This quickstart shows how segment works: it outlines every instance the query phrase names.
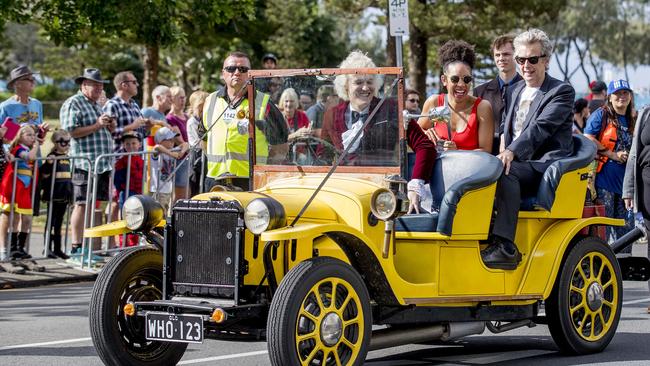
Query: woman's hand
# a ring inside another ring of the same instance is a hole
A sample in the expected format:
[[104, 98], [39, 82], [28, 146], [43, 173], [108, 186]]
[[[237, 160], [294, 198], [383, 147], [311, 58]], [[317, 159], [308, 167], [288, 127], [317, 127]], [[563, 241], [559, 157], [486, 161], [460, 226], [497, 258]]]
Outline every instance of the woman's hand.
[[444, 151], [451, 150], [456, 150], [458, 149], [456, 143], [453, 141], [449, 140], [445, 140], [443, 145]]
[[428, 129], [424, 130], [424, 134], [435, 144], [437, 144], [438, 140], [440, 140], [440, 138], [436, 133], [433, 127]]
[[610, 150], [608, 150], [607, 155], [609, 158], [617, 162], [621, 163], [625, 163], [627, 160], [628, 156], [628, 152], [626, 151], [620, 151], [614, 152]]

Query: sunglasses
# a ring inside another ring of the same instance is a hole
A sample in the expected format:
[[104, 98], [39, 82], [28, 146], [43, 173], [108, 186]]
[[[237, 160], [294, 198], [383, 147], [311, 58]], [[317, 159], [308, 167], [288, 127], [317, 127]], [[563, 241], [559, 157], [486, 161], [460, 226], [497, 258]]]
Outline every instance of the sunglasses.
[[126, 80], [122, 82], [125, 83], [133, 83], [137, 85], [139, 84], [137, 80]]
[[520, 65], [524, 65], [527, 60], [529, 63], [534, 65], [538, 63], [540, 58], [544, 58], [548, 55], [543, 54], [539, 56], [526, 57], [522, 57], [516, 56], [515, 59], [516, 63]]
[[227, 72], [232, 73], [230, 74], [235, 73], [236, 70], [239, 70], [240, 73], [247, 73], [250, 69], [249, 67], [243, 66], [227, 66], [223, 69]]
[[419, 103], [419, 99], [407, 99], [408, 102], [413, 103]]
[[[461, 79], [459, 76], [455, 75], [451, 76], [450, 75], [449, 80], [454, 84], [458, 84]], [[471, 83], [473, 79], [471, 76], [467, 75], [468, 76], [464, 76], [462, 79], [465, 84], [467, 84]]]
[[62, 146], [67, 146], [70, 142], [70, 140], [65, 140], [61, 139], [63, 140], [56, 140], [55, 142], [61, 145]]

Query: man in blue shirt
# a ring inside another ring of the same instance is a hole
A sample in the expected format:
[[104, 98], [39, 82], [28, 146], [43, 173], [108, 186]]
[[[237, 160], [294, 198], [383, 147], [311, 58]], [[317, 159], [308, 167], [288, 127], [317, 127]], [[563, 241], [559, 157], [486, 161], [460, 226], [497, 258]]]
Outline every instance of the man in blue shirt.
[[35, 85], [35, 79], [33, 75], [38, 73], [33, 72], [26, 66], [21, 65], [12, 70], [7, 84], [9, 89], [14, 89], [15, 95], [9, 98], [0, 104], [0, 124], [8, 117], [11, 117], [14, 122], [22, 125], [27, 123], [31, 124], [40, 125], [43, 123], [43, 110], [41, 102], [29, 96], [33, 92]]

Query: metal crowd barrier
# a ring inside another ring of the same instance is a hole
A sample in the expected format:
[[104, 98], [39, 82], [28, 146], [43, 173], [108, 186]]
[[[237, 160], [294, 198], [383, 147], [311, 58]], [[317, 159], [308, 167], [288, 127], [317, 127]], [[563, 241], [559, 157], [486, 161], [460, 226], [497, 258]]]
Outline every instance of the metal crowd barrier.
[[[90, 221], [94, 226], [95, 220], [99, 177], [101, 173], [97, 171], [98, 164], [104, 159], [112, 159], [112, 163], [127, 155], [127, 171], [125, 191], [127, 196], [130, 190], [131, 164], [132, 156], [138, 155], [143, 156], [144, 164], [143, 169], [143, 192], [146, 186], [148, 176], [147, 175], [150, 159], [144, 157], [149, 157], [155, 153], [154, 151], [139, 151], [137, 152], [130, 152], [103, 154], [99, 155], [94, 161], [92, 176], [89, 180], [89, 189], [92, 181], [92, 189], [89, 195], [90, 199], [90, 206], [92, 210], [89, 217]], [[152, 194], [155, 198], [161, 185], [168, 184], [171, 180], [172, 186], [172, 202], [170, 202], [170, 207], [173, 205], [174, 193], [176, 186], [175, 179], [177, 171], [184, 166], [188, 169], [188, 172], [185, 184], [186, 189], [185, 197], [176, 197], [176, 199], [189, 197], [190, 177], [190, 158], [191, 154], [189, 152], [185, 157], [179, 160], [175, 160], [173, 169], [169, 176], [166, 180], [161, 181], [158, 175], [156, 192]], [[88, 253], [88, 257], [84, 259], [89, 268], [92, 266], [92, 259], [94, 254], [101, 253], [108, 253], [120, 251], [129, 248], [126, 244], [126, 238], [127, 234], [123, 234], [122, 241], [125, 244], [121, 247], [109, 248], [110, 239], [106, 242], [102, 242], [102, 248], [98, 250], [92, 250], [92, 245], [89, 238], [83, 238], [81, 252]], [[107, 214], [107, 222], [111, 222], [112, 218], [112, 211], [111, 204], [114, 189], [113, 185], [115, 170], [114, 168], [111, 172], [109, 180], [109, 198]], [[151, 173], [153, 174], [160, 174], [159, 170]], [[204, 187], [201, 181], [201, 190]], [[85, 264], [82, 261], [82, 269]]]
[[[32, 169], [31, 206], [33, 210], [38, 199], [40, 202], [40, 197], [36, 197], [37, 192], [40, 164], [44, 161], [49, 161], [53, 162], [52, 173], [48, 196], [51, 197], [53, 193], [56, 180], [56, 172], [59, 161], [68, 159], [71, 163], [70, 172], [72, 177], [75, 171], [74, 160], [86, 160], [91, 165], [91, 161], [88, 157], [74, 156], [60, 156], [58, 157], [40, 157], [29, 161], [34, 163]], [[18, 174], [14, 174], [12, 180], [12, 193], [10, 201], [10, 208], [7, 233], [5, 237], [5, 246], [6, 258], [2, 261], [10, 261], [10, 243], [14, 225], [15, 217], [16, 186]], [[47, 216], [45, 228], [44, 249], [43, 256], [33, 255], [33, 259], [41, 259], [46, 258], [50, 255], [49, 242], [51, 238], [52, 214], [52, 201], [46, 201], [47, 205]], [[74, 202], [70, 202], [66, 211], [65, 230], [65, 238], [62, 242], [62, 251], [67, 252], [68, 242], [68, 235], [71, 215], [70, 211], [74, 205]], [[25, 247], [25, 251], [29, 253], [31, 236], [34, 222], [32, 216]], [[18, 171], [18, 163], [25, 160], [16, 157], [13, 163], [14, 172]], [[88, 194], [86, 203], [88, 203]], [[88, 205], [85, 206], [87, 211]]]

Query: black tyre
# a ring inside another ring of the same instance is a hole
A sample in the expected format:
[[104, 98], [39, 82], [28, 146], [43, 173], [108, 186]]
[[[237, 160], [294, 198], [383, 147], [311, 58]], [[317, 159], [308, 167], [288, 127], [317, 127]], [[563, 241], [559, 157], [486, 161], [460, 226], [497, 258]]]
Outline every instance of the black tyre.
[[92, 341], [99, 356], [105, 365], [115, 366], [174, 365], [181, 359], [188, 344], [151, 341], [145, 340], [145, 319], [137, 316], [129, 317], [124, 314], [123, 309], [128, 302], [157, 300], [162, 298], [162, 254], [154, 248], [138, 247], [120, 252], [101, 271], [95, 283], [90, 302], [89, 316]]
[[570, 251], [564, 262], [551, 294], [546, 301], [546, 314], [551, 335], [562, 352], [570, 354], [586, 354], [600, 352], [607, 346], [615, 334], [620, 317], [622, 304], [622, 284], [620, 268], [614, 254], [606, 243], [596, 237], [588, 237], [579, 241]]
[[290, 270], [280, 284], [272, 300], [268, 316], [267, 335], [268, 349], [272, 365], [280, 366], [311, 365], [363, 365], [371, 335], [372, 318], [368, 292], [360, 276], [354, 268], [337, 259], [322, 257], [304, 261]]

